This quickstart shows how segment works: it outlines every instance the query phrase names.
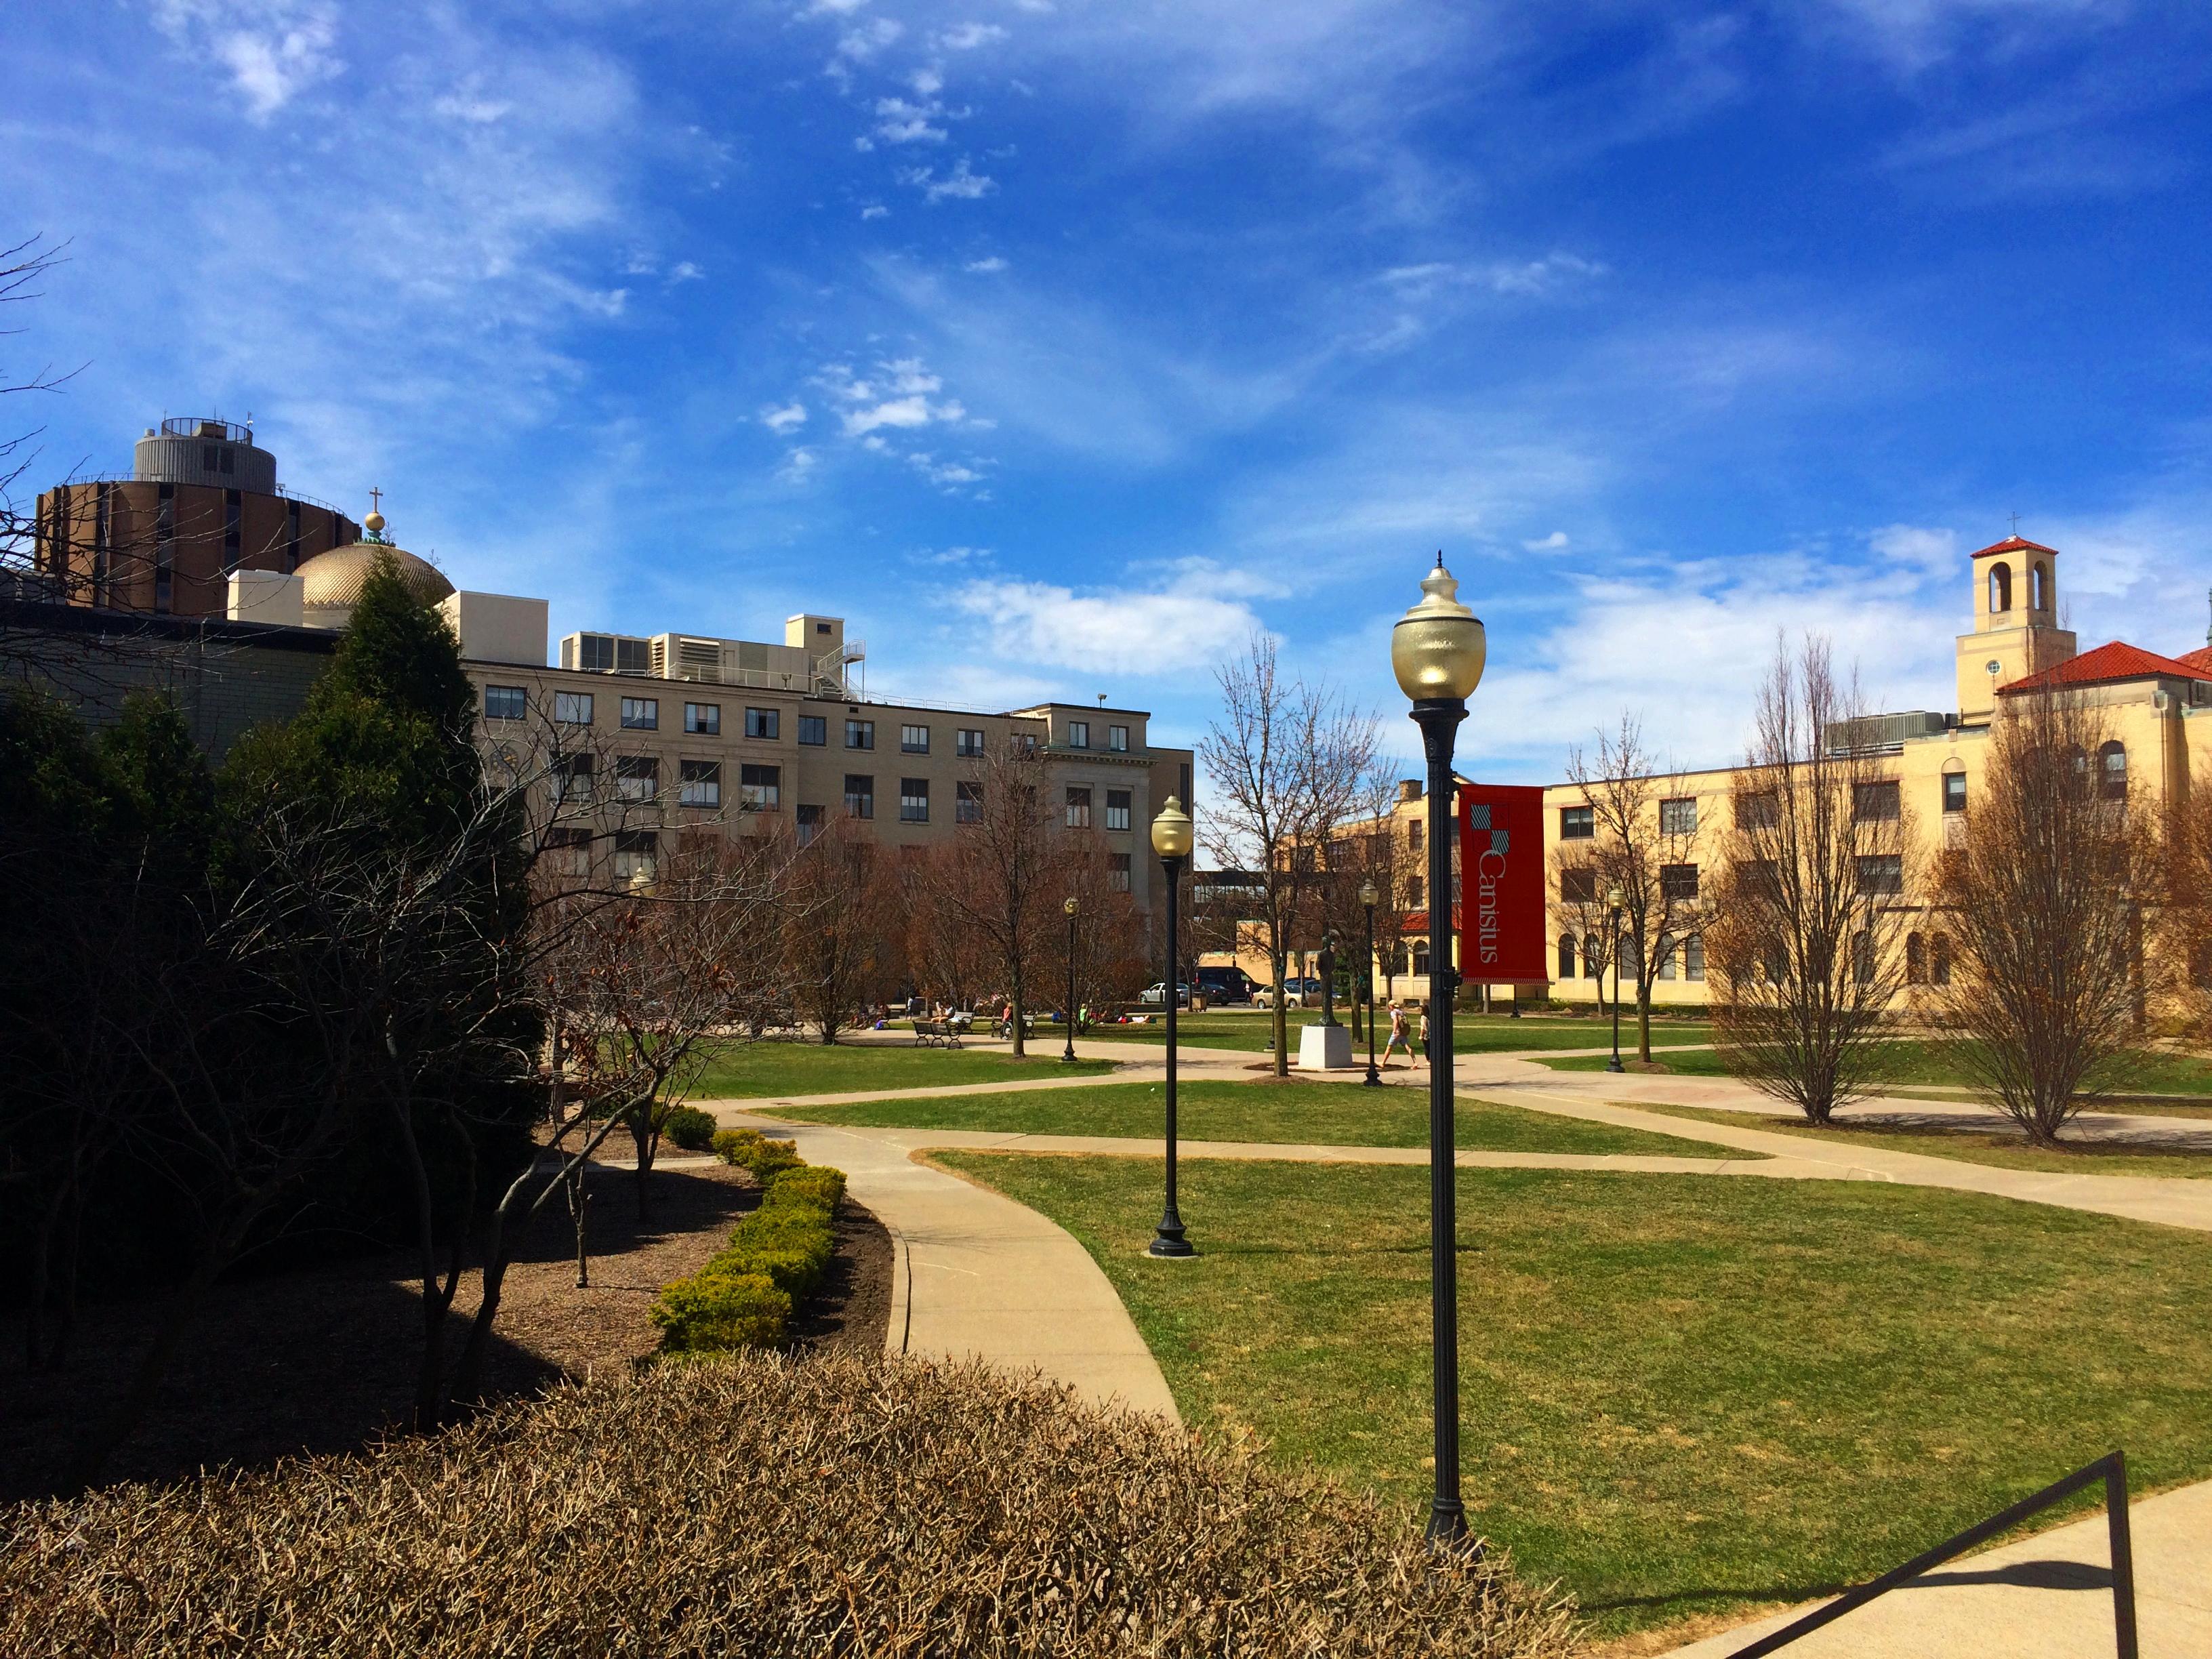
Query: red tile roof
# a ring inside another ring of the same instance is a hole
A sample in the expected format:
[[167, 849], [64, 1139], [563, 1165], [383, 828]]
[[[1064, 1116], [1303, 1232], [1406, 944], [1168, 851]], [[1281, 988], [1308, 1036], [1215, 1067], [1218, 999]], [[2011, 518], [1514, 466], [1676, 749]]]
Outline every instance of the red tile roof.
[[[2212, 666], [2162, 656], [2121, 641], [2113, 641], [2081, 653], [2065, 662], [2000, 687], [2000, 696], [2058, 686], [2077, 686], [2158, 678], [2212, 680]], [[2191, 653], [2199, 659], [2212, 656], [2212, 649]]]
[[1979, 550], [1971, 556], [1973, 560], [1993, 555], [2027, 551], [2037, 552], [2057, 556], [2057, 550], [2026, 540], [2016, 534], [2009, 538]]
[[2212, 645], [2180, 654], [2175, 660], [2202, 674], [2212, 675]]

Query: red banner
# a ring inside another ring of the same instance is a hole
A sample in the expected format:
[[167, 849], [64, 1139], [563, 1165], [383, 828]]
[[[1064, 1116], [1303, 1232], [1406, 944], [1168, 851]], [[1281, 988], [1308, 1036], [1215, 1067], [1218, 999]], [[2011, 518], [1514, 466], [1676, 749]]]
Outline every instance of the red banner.
[[1550, 979], [1546, 921], [1546, 857], [1541, 787], [1474, 785], [1462, 787], [1458, 801], [1461, 854], [1460, 972], [1464, 983], [1545, 982]]

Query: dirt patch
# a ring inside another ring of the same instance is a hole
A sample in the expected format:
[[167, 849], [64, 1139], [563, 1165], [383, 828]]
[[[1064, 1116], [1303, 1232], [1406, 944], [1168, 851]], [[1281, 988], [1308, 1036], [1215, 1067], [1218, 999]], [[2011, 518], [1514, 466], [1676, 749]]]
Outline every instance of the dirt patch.
[[[174, 1480], [216, 1464], [262, 1465], [288, 1455], [354, 1449], [405, 1426], [422, 1343], [422, 1310], [409, 1256], [382, 1255], [236, 1279], [216, 1287], [188, 1330], [149, 1414], [108, 1468], [106, 1480]], [[639, 1220], [632, 1171], [594, 1165], [586, 1175], [590, 1286], [576, 1288], [573, 1229], [566, 1204], [557, 1193], [524, 1233], [507, 1278], [485, 1382], [492, 1397], [533, 1395], [555, 1381], [629, 1366], [658, 1345], [647, 1311], [663, 1285], [701, 1267], [760, 1196], [747, 1173], [705, 1161], [653, 1172], [647, 1218]], [[21, 1369], [20, 1322], [7, 1320], [0, 1340], [0, 1502], [52, 1491], [82, 1424], [119, 1395], [164, 1304], [153, 1299], [106, 1303], [84, 1309], [71, 1360], [61, 1376], [27, 1376]], [[806, 1345], [882, 1347], [889, 1307], [890, 1244], [879, 1223], [848, 1200], [839, 1219], [839, 1254], [828, 1292], [808, 1313], [800, 1337]], [[457, 1357], [477, 1298], [471, 1273], [447, 1316], [447, 1355]]]

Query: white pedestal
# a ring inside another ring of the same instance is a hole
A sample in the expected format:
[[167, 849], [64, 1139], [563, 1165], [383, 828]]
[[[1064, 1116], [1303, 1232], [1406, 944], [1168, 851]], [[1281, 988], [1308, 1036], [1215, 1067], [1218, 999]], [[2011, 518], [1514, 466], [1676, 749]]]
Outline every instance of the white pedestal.
[[1319, 1071], [1354, 1068], [1350, 1030], [1345, 1024], [1326, 1025], [1316, 1024], [1306, 1025], [1301, 1033], [1297, 1070]]

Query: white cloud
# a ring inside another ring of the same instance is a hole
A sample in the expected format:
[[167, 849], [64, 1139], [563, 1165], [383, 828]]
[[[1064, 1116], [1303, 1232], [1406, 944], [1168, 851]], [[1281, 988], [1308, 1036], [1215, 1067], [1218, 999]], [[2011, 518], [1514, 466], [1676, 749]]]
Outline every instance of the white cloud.
[[934, 99], [916, 104], [896, 96], [879, 99], [874, 108], [879, 121], [874, 130], [875, 136], [889, 143], [943, 142], [948, 135], [945, 128], [933, 124], [945, 114], [944, 106]]
[[1147, 592], [1129, 587], [1080, 593], [1067, 586], [1041, 581], [975, 581], [959, 590], [951, 601], [964, 614], [988, 621], [1007, 646], [1004, 657], [1042, 666], [1137, 674], [1162, 674], [1209, 669], [1235, 652], [1260, 625], [1258, 616], [1243, 601], [1220, 597], [1202, 575], [1191, 572], [1164, 588]]
[[880, 204], [868, 204], [862, 208], [860, 217], [864, 222], [889, 216], [890, 210], [886, 207]]
[[837, 58], [863, 63], [872, 59], [882, 50], [896, 42], [904, 33], [903, 26], [890, 18], [876, 18], [865, 26], [848, 30], [840, 36], [836, 49]]
[[975, 465], [959, 462], [939, 462], [928, 452], [913, 452], [906, 457], [909, 465], [932, 483], [951, 493], [959, 493], [966, 487], [984, 483], [985, 474]]
[[763, 424], [779, 435], [789, 433], [805, 424], [808, 418], [808, 411], [803, 404], [795, 400], [785, 405], [764, 407], [757, 416]]
[[703, 279], [705, 273], [701, 265], [687, 260], [679, 262], [670, 270], [667, 279], [671, 285], [689, 281]]
[[977, 199], [996, 189], [995, 182], [990, 176], [973, 173], [968, 158], [961, 156], [950, 173], [939, 179], [929, 167], [902, 169], [898, 175], [900, 181], [921, 190], [928, 202], [933, 204], [947, 199]]
[[1008, 268], [1008, 263], [1004, 258], [994, 255], [969, 262], [963, 267], [967, 272], [980, 274], [993, 274], [1004, 271]]
[[1009, 33], [1001, 26], [969, 21], [940, 32], [935, 37], [936, 44], [943, 49], [955, 51], [971, 50], [1005, 40]]
[[1525, 540], [1521, 544], [1524, 550], [1531, 552], [1559, 552], [1567, 549], [1570, 539], [1565, 532], [1555, 530], [1540, 539]]
[[1917, 578], [1935, 578], [1963, 567], [1957, 532], [1948, 528], [1932, 528], [1899, 523], [1880, 528], [1867, 538], [1869, 550], [1888, 565], [1911, 572]]
[[152, 16], [156, 27], [191, 55], [213, 58], [229, 71], [233, 89], [241, 96], [248, 118], [264, 123], [299, 94], [343, 72], [344, 65], [333, 51], [337, 34], [337, 9], [331, 0], [155, 0]]
[[803, 447], [794, 447], [787, 452], [777, 475], [782, 481], [794, 483], [806, 482], [817, 465], [817, 458], [811, 450]]
[[1553, 292], [1571, 283], [1590, 280], [1607, 274], [1606, 264], [1571, 253], [1556, 252], [1535, 259], [1468, 263], [1429, 262], [1391, 269], [1382, 273], [1382, 281], [1408, 299], [1420, 299], [1449, 289], [1474, 289], [1504, 295], [1539, 295]]
[[941, 378], [927, 370], [921, 358], [911, 357], [880, 362], [872, 375], [860, 378], [848, 364], [828, 365], [816, 375], [814, 382], [846, 407], [839, 415], [844, 435], [865, 439], [880, 428], [915, 430], [936, 423], [959, 423], [965, 419], [965, 410], [957, 399], [934, 398], [942, 388]]
[[867, 3], [869, 0], [812, 0], [800, 15], [805, 16], [825, 15], [846, 15], [857, 11]]

